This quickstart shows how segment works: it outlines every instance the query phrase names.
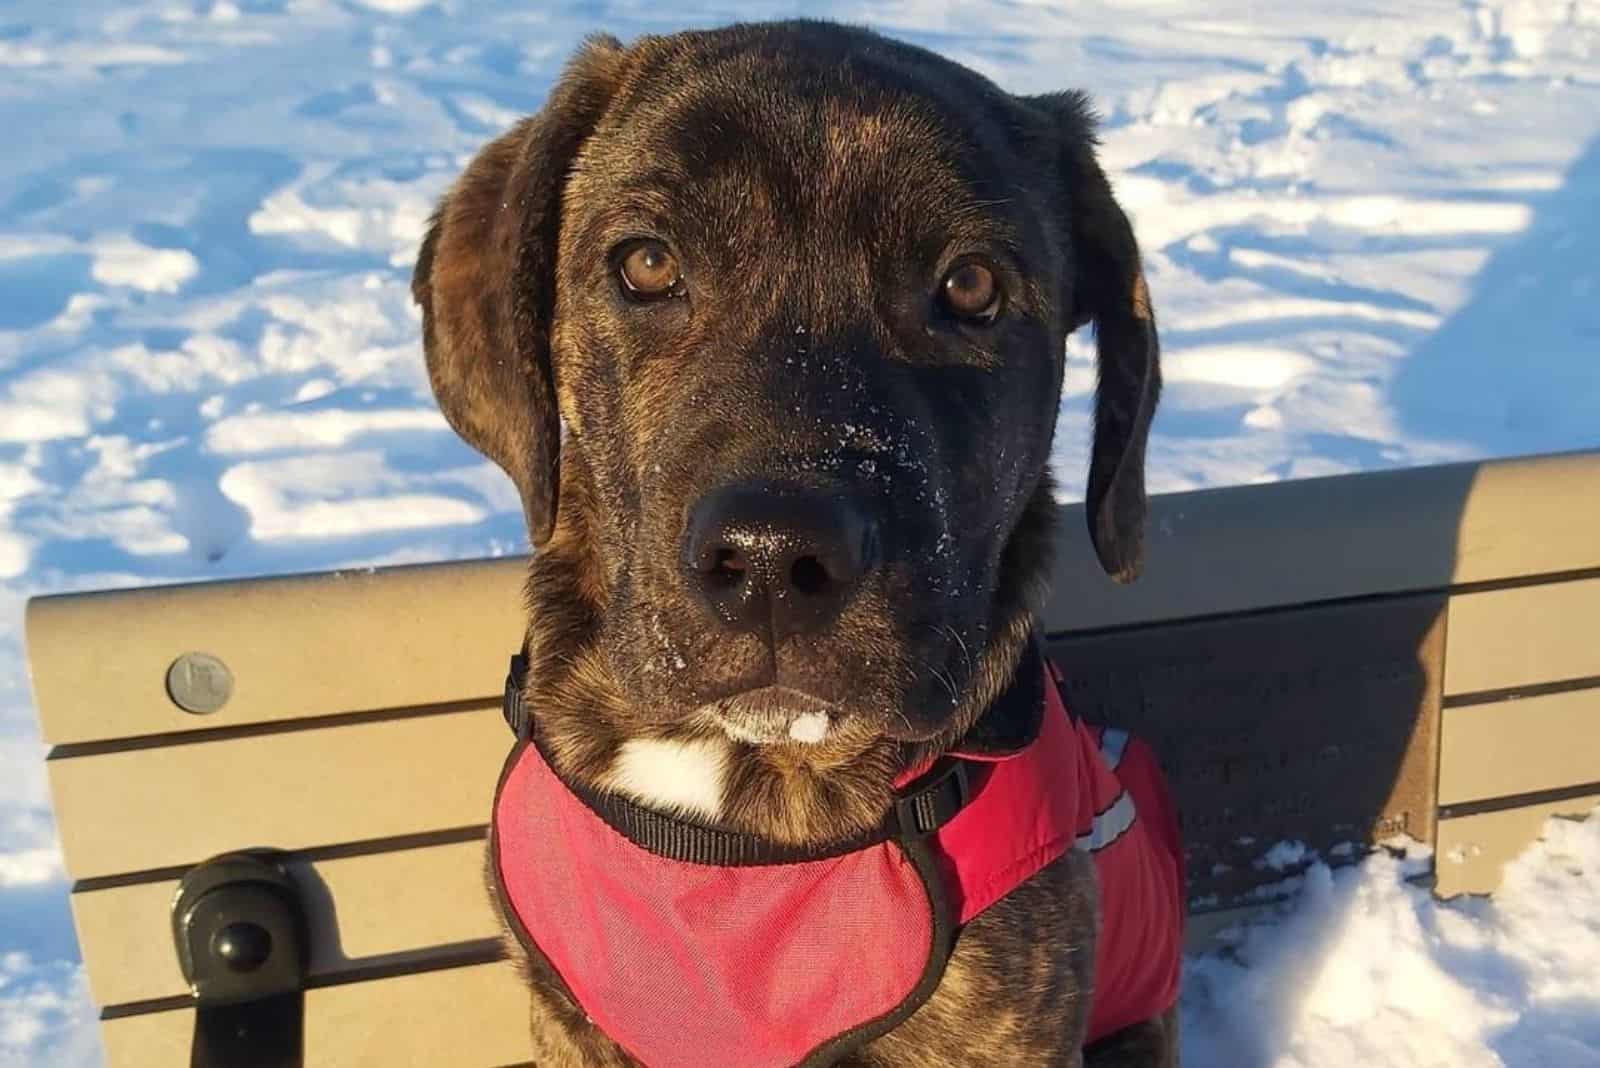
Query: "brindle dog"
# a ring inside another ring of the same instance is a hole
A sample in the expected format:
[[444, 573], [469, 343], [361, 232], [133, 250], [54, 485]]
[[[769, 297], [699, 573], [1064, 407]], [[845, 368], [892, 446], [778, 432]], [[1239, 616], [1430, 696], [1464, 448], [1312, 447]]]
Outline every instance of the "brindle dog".
[[[1069, 332], [1093, 320], [1100, 362], [1087, 514], [1098, 559], [1117, 581], [1132, 580], [1141, 565], [1145, 440], [1159, 390], [1158, 339], [1133, 234], [1094, 155], [1093, 121], [1083, 94], [1013, 97], [959, 64], [864, 31], [815, 21], [643, 38], [628, 47], [606, 36], [587, 41], [538, 113], [487, 146], [443, 199], [421, 249], [414, 281], [433, 389], [450, 424], [516, 481], [536, 552], [527, 586], [530, 695], [551, 760], [566, 778], [708, 823], [794, 844], [853, 837], [883, 819], [896, 773], [948, 748], [973, 725], [1012, 679], [1049, 575], [1054, 507], [1047, 468]], [[1092, 862], [1071, 852], [966, 927], [936, 993], [908, 1021], [853, 1056], [853, 1065], [1176, 1065], [1175, 1014], [1149, 1020], [1082, 1052], [1097, 922]], [[545, 961], [529, 960], [536, 1062], [549, 1068], [633, 1063], [564, 994]]]

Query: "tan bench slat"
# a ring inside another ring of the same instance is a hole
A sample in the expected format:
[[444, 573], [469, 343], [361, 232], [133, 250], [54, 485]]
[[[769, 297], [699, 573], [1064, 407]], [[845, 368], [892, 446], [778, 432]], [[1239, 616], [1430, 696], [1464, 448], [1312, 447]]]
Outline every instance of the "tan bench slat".
[[1585, 816], [1600, 803], [1600, 793], [1559, 801], [1439, 821], [1436, 858], [1436, 893], [1445, 898], [1465, 893], [1490, 893], [1499, 887], [1505, 865], [1518, 856], [1537, 840], [1547, 819], [1553, 816]]
[[1600, 687], [1448, 709], [1443, 715], [1438, 803], [1446, 805], [1524, 794], [1600, 781]]
[[[33, 599], [26, 610], [29, 654], [43, 735], [51, 745], [241, 725], [310, 716], [466, 700], [495, 694], [525, 627], [521, 599], [526, 560], [519, 558]], [[219, 656], [233, 674], [234, 692], [222, 709], [206, 715], [187, 714], [170, 700], [165, 679], [171, 661], [192, 650]]]
[[[322, 977], [361, 967], [380, 957], [394, 962], [407, 956], [424, 957], [432, 947], [497, 937], [501, 931], [483, 882], [484, 841], [473, 841], [311, 862], [297, 861], [290, 865], [300, 886], [309, 888], [304, 897], [311, 930], [311, 974]], [[178, 885], [175, 879], [75, 893], [72, 905], [91, 992], [98, 1005], [116, 1005], [186, 994], [189, 990], [180, 973], [170, 934], [170, 910]]]
[[[1511, 578], [1600, 567], [1600, 540], [1594, 536], [1600, 513], [1600, 450], [1498, 460], [1478, 464], [1472, 487], [1460, 511], [1451, 579], [1456, 584], [1491, 582]], [[1404, 515], [1426, 502], [1402, 503], [1398, 513]]]
[[497, 775], [512, 741], [497, 706], [471, 711], [411, 717], [53, 760], [48, 765], [68, 875], [80, 879], [190, 864], [222, 851], [251, 847], [298, 849], [462, 827], [487, 822]]
[[[511, 559], [34, 599], [27, 610], [30, 653], [45, 738], [55, 744], [470, 698], [491, 691], [522, 628], [521, 595], [525, 559]], [[1599, 452], [1426, 468], [1170, 495], [1153, 499], [1146, 575], [1136, 584], [1118, 588], [1100, 573], [1087, 546], [1081, 505], [1064, 508], [1062, 561], [1045, 618], [1049, 631], [1091, 628], [1600, 567], [1600, 494], [1583, 495], [1574, 488], [1600, 485]], [[164, 689], [165, 670], [176, 656], [193, 649], [219, 655], [235, 674], [236, 694], [218, 713], [195, 717], [173, 706]], [[120, 695], [117, 716], [105, 714], [106, 692]]]
[[1098, 628], [1387, 593], [1444, 589], [1453, 586], [1600, 567], [1600, 451], [1468, 464], [1459, 464], [1165, 495], [1152, 498], [1144, 575], [1128, 587], [1114, 585], [1101, 571], [1090, 548], [1081, 504], [1064, 509], [1055, 582], [1043, 617], [1050, 632]]
[[[1600, 676], [1600, 578], [1456, 595], [1451, 598], [1446, 656], [1445, 695], [1449, 696]], [[1590, 535], [1600, 544], [1599, 520]]]
[[[305, 997], [305, 1068], [440, 1068], [490, 1068], [528, 1061], [532, 1053], [529, 1035], [529, 994], [510, 963], [500, 962], [309, 990]], [[163, 1068], [188, 1064], [195, 1015], [190, 1008], [110, 1020], [102, 1025], [108, 1068]]]

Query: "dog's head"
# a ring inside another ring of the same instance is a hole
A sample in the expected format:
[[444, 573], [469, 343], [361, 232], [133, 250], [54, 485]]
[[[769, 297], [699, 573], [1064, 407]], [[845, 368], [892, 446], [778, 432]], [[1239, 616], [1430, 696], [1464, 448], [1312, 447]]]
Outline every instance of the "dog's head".
[[1093, 320], [1101, 364], [1087, 510], [1094, 547], [1113, 578], [1131, 579], [1140, 563], [1145, 439], [1158, 392], [1157, 337], [1132, 232], [1095, 160], [1091, 118], [1081, 95], [1014, 98], [958, 64], [863, 31], [804, 21], [644, 39], [629, 47], [595, 38], [578, 54], [540, 112], [485, 148], [444, 200], [423, 246], [415, 278], [433, 387], [450, 424], [509, 473], [521, 491], [532, 540], [577, 607], [542, 600], [536, 561], [532, 627], [584, 632], [591, 684], [612, 689], [609, 716], [629, 719], [624, 731], [684, 736], [720, 732], [749, 745], [877, 739], [919, 742], [952, 736], [995, 697], [1017, 660], [1048, 565], [1052, 507], [1046, 467], [1058, 407], [1066, 334]]

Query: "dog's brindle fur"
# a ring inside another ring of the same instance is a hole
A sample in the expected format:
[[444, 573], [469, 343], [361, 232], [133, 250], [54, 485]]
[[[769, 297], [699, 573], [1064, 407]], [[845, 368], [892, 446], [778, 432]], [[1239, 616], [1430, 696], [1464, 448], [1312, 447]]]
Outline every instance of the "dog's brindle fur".
[[[718, 825], [789, 843], [827, 843], [879, 823], [897, 773], [952, 745], [1011, 680], [1048, 577], [1054, 510], [1047, 469], [1068, 332], [1095, 321], [1100, 375], [1088, 496], [1090, 535], [1106, 571], [1122, 582], [1136, 575], [1141, 553], [1144, 445], [1159, 386], [1157, 335], [1132, 232], [1095, 159], [1092, 120], [1081, 94], [1014, 98], [954, 62], [865, 32], [811, 21], [585, 44], [540, 111], [485, 148], [443, 200], [421, 249], [415, 277], [431, 381], [450, 424], [509, 473], [519, 488], [536, 551], [527, 587], [530, 694], [551, 759], [564, 776]], [[1072, 851], [966, 927], [936, 993], [906, 1022], [849, 1059], [859, 1065], [1025, 1064], [1171, 1066], [1178, 1060], [1173, 1012], [1092, 1046], [1081, 1059], [1098, 916], [1091, 861]], [[756, 478], [849, 493], [879, 529], [881, 561], [825, 630], [779, 638], [726, 631], [687, 589], [678, 564], [688, 509], [710, 489]], [[528, 959], [537, 1064], [547, 1068], [633, 1064], [567, 997], [547, 961]], [[831, 728], [821, 743], [752, 745], [730, 739], [713, 711], [734, 695], [777, 685], [829, 711]], [[623, 745], [641, 739], [692, 752], [714, 796], [696, 807], [621, 770]], [[991, 326], [955, 321], [934, 297], [955, 259], [974, 254], [995, 270], [1005, 303]], [[631, 303], [616, 279], [620, 252], [642, 237], [663, 241], [681, 265], [683, 294], [651, 304]]]

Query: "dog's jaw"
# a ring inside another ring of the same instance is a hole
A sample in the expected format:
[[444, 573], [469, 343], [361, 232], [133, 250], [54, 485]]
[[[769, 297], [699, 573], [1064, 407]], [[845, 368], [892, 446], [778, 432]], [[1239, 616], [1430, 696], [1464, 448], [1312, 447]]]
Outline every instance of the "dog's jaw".
[[724, 787], [731, 755], [729, 742], [715, 738], [684, 739], [634, 738], [623, 743], [603, 780], [604, 785], [656, 811], [715, 822], [722, 815]]
[[817, 745], [826, 741], [837, 725], [839, 707], [805, 693], [782, 687], [766, 687], [756, 691], [743, 693], [701, 706], [691, 718], [696, 721], [713, 725], [733, 741], [759, 748], [779, 744]]

